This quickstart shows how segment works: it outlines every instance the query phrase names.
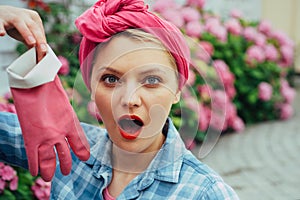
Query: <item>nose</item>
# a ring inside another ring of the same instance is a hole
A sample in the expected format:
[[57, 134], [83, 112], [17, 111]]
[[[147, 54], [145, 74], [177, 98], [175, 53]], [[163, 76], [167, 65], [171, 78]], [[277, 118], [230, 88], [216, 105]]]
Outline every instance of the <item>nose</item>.
[[131, 83], [127, 83], [129, 84], [124, 84], [124, 85], [120, 91], [122, 95], [121, 96], [121, 105], [124, 107], [133, 108], [141, 106], [142, 103], [140, 94], [139, 90], [139, 86], [136, 85], [138, 84]]

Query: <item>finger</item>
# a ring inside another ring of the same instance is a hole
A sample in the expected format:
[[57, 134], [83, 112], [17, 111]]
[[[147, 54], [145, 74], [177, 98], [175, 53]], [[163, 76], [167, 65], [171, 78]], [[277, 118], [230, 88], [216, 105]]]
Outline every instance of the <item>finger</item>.
[[41, 145], [38, 150], [39, 160], [39, 164], [40, 174], [44, 181], [45, 180], [47, 182], [51, 181], [51, 180], [54, 175], [56, 168], [56, 157], [55, 152], [53, 146], [49, 145]]
[[44, 56], [46, 55], [47, 51], [48, 48], [47, 48], [46, 44], [42, 43], [44, 44], [38, 44], [36, 49], [37, 57], [37, 62], [41, 61]]
[[64, 143], [60, 143], [55, 145], [58, 155], [60, 164], [60, 168], [63, 175], [68, 175], [70, 173], [72, 165], [72, 161], [70, 153], [70, 150], [66, 141]]
[[[33, 34], [30, 30], [30, 29], [27, 24], [23, 21], [22, 20], [18, 20], [14, 25], [15, 28], [22, 37], [27, 45], [31, 47], [35, 45], [36, 44], [36, 40]], [[18, 39], [18, 35], [11, 35], [13, 38]], [[15, 31], [14, 33], [16, 33]]]
[[26, 151], [28, 162], [29, 171], [32, 176], [37, 176], [38, 174], [38, 152], [36, 150], [28, 148], [30, 146], [26, 146]]
[[2, 21], [0, 19], [0, 36], [4, 36], [6, 33], [4, 26]]
[[[83, 130], [79, 123], [80, 122], [74, 124], [77, 124], [75, 125], [73, 131], [71, 128], [70, 132], [71, 131], [69, 135], [67, 137], [69, 144], [71, 148], [75, 154], [80, 160], [85, 161], [89, 159], [90, 155], [90, 147]], [[77, 117], [76, 120], [78, 120]]]
[[36, 46], [37, 52], [37, 58], [39, 62], [46, 54], [48, 49], [46, 45], [46, 43], [47, 43], [44, 29], [42, 21], [38, 13], [34, 11], [32, 12], [31, 13], [32, 23], [28, 24], [29, 27], [37, 42]]

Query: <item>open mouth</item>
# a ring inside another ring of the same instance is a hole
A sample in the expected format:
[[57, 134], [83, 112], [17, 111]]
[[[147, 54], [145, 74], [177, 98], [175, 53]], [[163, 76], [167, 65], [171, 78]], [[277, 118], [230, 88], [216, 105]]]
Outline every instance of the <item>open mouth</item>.
[[141, 131], [144, 124], [142, 120], [139, 117], [135, 116], [131, 116], [125, 115], [127, 116], [123, 116], [119, 119], [118, 123], [121, 135], [126, 139], [133, 139], [137, 138]]

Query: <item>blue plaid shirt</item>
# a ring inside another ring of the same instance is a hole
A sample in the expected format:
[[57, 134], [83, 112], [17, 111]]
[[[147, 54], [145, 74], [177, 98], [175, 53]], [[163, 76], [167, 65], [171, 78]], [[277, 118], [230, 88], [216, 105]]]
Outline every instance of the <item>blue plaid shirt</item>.
[[[206, 200], [208, 199], [219, 200], [230, 199], [239, 199], [235, 192], [214, 171], [200, 161], [189, 151], [185, 147], [174, 125], [170, 121], [170, 125], [165, 143], [145, 171], [132, 180], [119, 196], [117, 199], [143, 199], [147, 200], [152, 199], [189, 199]], [[73, 163], [71, 173], [67, 176], [63, 176], [60, 171], [58, 163], [56, 172], [52, 182], [51, 199], [70, 200], [103, 199], [102, 191], [110, 184], [112, 176], [112, 169], [110, 159], [110, 155], [112, 143], [107, 134], [106, 130], [98, 127], [82, 123], [83, 128], [91, 145], [91, 156], [89, 160], [85, 162], [78, 160], [76, 156], [72, 153]], [[27, 160], [19, 124], [16, 115], [0, 112], [0, 160], [26, 168], [27, 168]]]

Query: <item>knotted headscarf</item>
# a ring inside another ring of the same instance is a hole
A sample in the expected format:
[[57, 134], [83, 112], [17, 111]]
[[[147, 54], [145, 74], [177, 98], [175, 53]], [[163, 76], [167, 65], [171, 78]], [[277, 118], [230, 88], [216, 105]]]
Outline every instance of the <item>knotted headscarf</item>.
[[80, 46], [79, 55], [80, 66], [83, 78], [83, 79], [90, 90], [90, 75], [92, 67], [92, 60], [93, 56], [89, 55], [99, 43], [107, 41], [115, 34], [129, 29], [136, 28], [141, 29], [157, 37], [170, 52], [175, 59], [180, 77], [179, 78], [179, 88], [182, 88], [188, 77], [188, 70], [190, 54], [189, 49], [182, 34], [179, 29], [172, 24], [160, 18], [154, 14], [148, 11], [148, 6], [145, 6], [143, 0], [98, 0], [95, 4], [76, 19], [75, 24], [83, 36]]

